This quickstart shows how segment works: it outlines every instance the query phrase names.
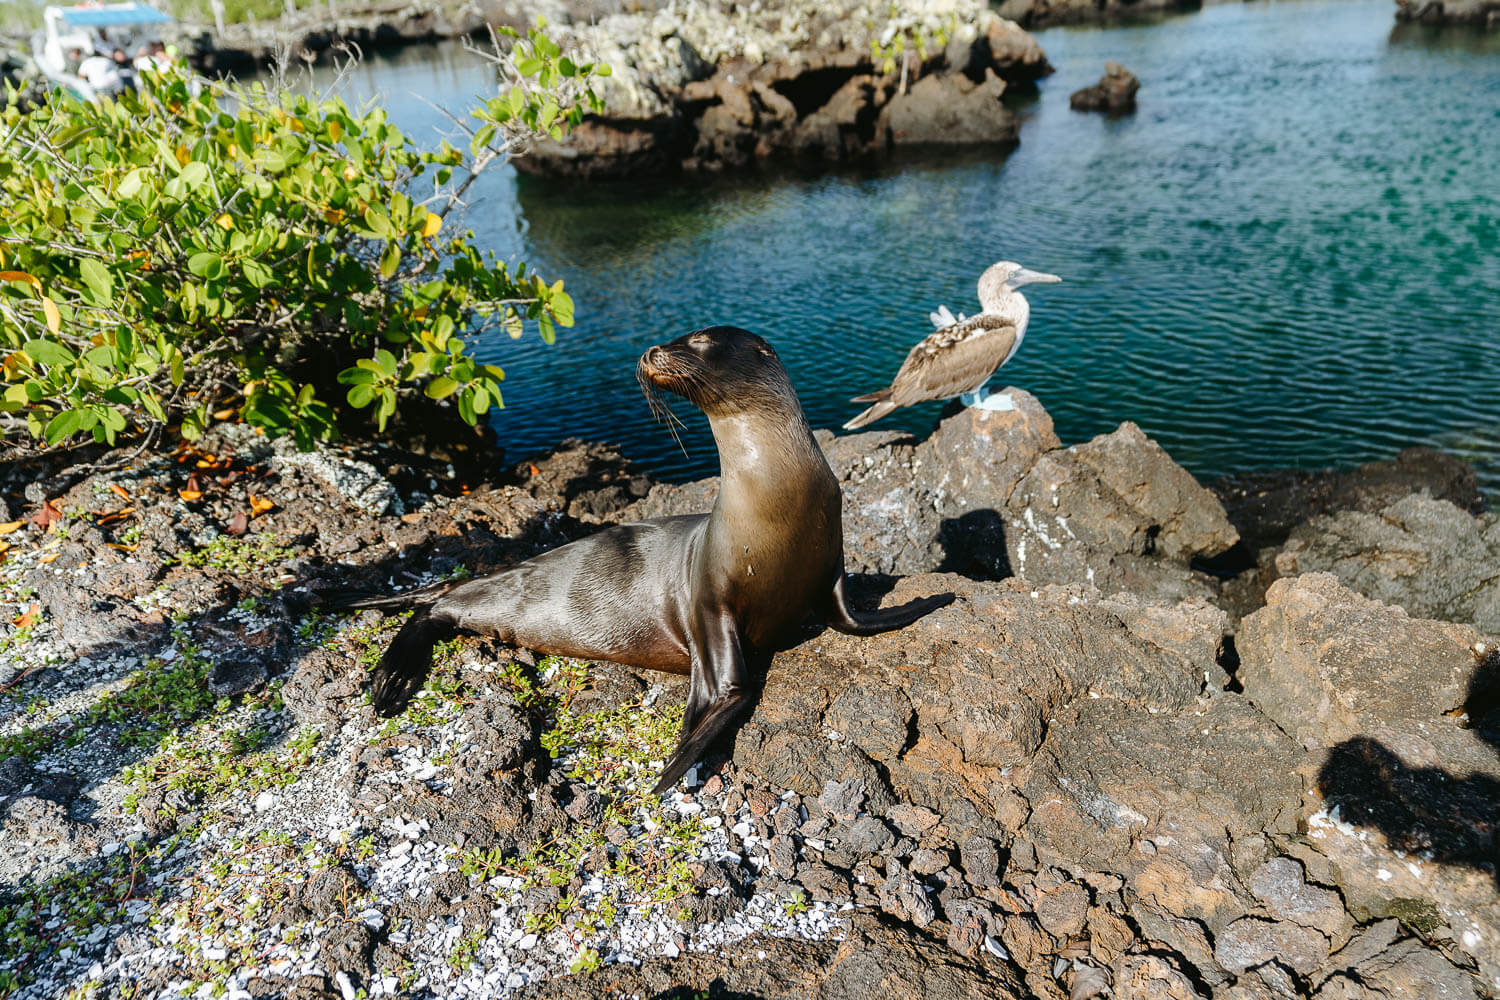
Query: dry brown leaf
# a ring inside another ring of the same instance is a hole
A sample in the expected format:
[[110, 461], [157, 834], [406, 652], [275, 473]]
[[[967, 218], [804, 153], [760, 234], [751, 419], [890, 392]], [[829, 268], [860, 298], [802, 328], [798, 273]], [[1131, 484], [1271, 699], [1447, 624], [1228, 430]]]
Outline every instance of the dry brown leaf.
[[32, 603], [25, 612], [11, 619], [11, 623], [19, 628], [25, 628], [35, 623], [40, 618], [40, 611], [38, 603]]
[[245, 512], [239, 512], [233, 517], [226, 530], [232, 536], [239, 536], [244, 534], [248, 527], [249, 519]]
[[49, 500], [44, 502], [41, 509], [30, 519], [33, 524], [51, 531], [51, 526], [61, 519], [62, 515], [60, 510], [54, 506], [53, 502]]
[[24, 519], [10, 522], [0, 523], [0, 535], [5, 535], [13, 533], [23, 527], [25, 523]]
[[202, 492], [198, 490], [181, 489], [178, 491], [181, 498], [185, 501], [192, 502], [202, 499]]
[[274, 502], [267, 498], [257, 496], [253, 494], [248, 494], [251, 508], [251, 516], [256, 517], [271, 510], [276, 506]]
[[130, 493], [124, 488], [117, 484], [109, 484], [109, 489], [128, 502], [131, 498]]
[[53, 552], [41, 557], [38, 561], [43, 564], [47, 564], [53, 562], [59, 557], [60, 553], [57, 552]]

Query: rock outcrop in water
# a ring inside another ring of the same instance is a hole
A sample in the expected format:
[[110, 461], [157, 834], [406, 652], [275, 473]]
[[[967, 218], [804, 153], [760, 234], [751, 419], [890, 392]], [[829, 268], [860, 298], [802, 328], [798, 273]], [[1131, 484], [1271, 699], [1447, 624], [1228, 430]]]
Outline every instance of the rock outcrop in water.
[[615, 74], [603, 82], [606, 112], [588, 119], [564, 142], [543, 141], [515, 164], [523, 171], [562, 176], [616, 177], [672, 171], [733, 169], [778, 155], [812, 161], [844, 162], [874, 156], [900, 146], [929, 145], [1012, 147], [1017, 141], [1017, 121], [999, 100], [1008, 84], [1031, 81], [1051, 71], [1044, 54], [1031, 36], [1009, 21], [994, 16], [977, 0], [938, 0], [894, 9], [868, 0], [767, 7], [713, 2], [670, 3], [654, 13], [620, 14], [560, 30], [559, 42], [609, 63]]
[[[770, 997], [966, 996], [1370, 1000], [1402, 996], [1480, 998], [1500, 989], [1496, 822], [1500, 809], [1500, 664], [1487, 589], [1500, 575], [1495, 521], [1431, 453], [1344, 473], [1223, 490], [1228, 509], [1133, 424], [1065, 448], [1038, 400], [1013, 388], [1013, 412], [958, 411], [921, 442], [891, 431], [820, 439], [845, 492], [846, 549], [857, 599], [888, 604], [949, 590], [956, 601], [902, 631], [865, 639], [824, 631], [776, 657], [744, 729], [662, 805], [643, 801], [681, 683], [604, 664], [580, 673], [486, 641], [465, 640], [443, 654], [429, 688], [402, 718], [382, 724], [363, 699], [367, 665], [392, 631], [376, 614], [324, 619], [307, 606], [320, 589], [414, 586], [463, 564], [482, 573], [622, 518], [707, 509], [717, 484], [654, 485], [610, 448], [573, 443], [470, 492], [444, 488], [441, 464], [384, 450], [293, 456], [243, 428], [222, 428], [196, 450], [57, 480], [0, 468], [0, 513], [19, 521], [0, 571], [6, 613], [0, 769], [0, 972], [20, 974], [22, 997], [60, 994], [87, 979], [103, 992], [160, 996], [200, 982], [251, 995], [474, 994], [577, 998], [686, 989]], [[1276, 527], [1289, 508], [1254, 503], [1284, 487], [1323, 499], [1300, 524]]]
[[1406, 22], [1414, 22], [1437, 25], [1453, 25], [1477, 27], [1492, 30], [1500, 30], [1500, 3], [1495, 0], [1396, 0], [1396, 20]]
[[1066, 24], [1106, 23], [1197, 10], [1202, 6], [1201, 0], [1004, 0], [995, 8], [999, 14], [1029, 29], [1035, 29]]
[[1070, 107], [1076, 111], [1104, 112], [1111, 114], [1124, 114], [1136, 111], [1136, 94], [1141, 84], [1136, 76], [1119, 64], [1111, 61], [1105, 64], [1105, 73], [1097, 84], [1074, 92], [1070, 97]]

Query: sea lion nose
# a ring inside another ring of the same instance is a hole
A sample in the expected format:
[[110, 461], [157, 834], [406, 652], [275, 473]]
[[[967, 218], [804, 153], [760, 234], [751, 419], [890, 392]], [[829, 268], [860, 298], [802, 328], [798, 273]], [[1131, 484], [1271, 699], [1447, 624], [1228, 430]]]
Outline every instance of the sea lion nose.
[[642, 363], [650, 375], [658, 373], [666, 361], [668, 354], [659, 346], [653, 346], [646, 351], [642, 358]]

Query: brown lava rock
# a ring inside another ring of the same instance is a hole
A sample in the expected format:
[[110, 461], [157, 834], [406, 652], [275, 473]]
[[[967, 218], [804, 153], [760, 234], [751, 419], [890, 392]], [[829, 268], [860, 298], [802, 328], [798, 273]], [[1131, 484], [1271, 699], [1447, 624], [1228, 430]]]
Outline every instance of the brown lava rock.
[[1136, 94], [1140, 86], [1140, 81], [1135, 75], [1119, 64], [1111, 61], [1106, 63], [1105, 72], [1097, 84], [1074, 92], [1070, 97], [1070, 107], [1076, 111], [1101, 112], [1112, 114], [1124, 114], [1136, 111]]

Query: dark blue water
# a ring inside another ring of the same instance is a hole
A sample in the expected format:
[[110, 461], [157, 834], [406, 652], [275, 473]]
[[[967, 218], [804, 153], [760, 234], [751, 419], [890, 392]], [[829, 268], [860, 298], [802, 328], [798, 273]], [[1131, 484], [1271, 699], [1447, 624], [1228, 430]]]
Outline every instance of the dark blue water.
[[[690, 415], [686, 458], [651, 419], [631, 374], [641, 349], [699, 326], [729, 322], [763, 333], [781, 352], [814, 426], [835, 428], [862, 408], [847, 397], [885, 385], [938, 303], [972, 313], [978, 272], [1003, 257], [1064, 276], [1063, 285], [1034, 287], [1027, 343], [1000, 377], [1041, 397], [1065, 442], [1082, 440], [1133, 419], [1199, 476], [1266, 467], [1344, 465], [1389, 456], [1407, 444], [1435, 444], [1471, 458], [1493, 491], [1500, 479], [1500, 38], [1395, 30], [1387, 0], [1296, 0], [1271, 4], [1232, 4], [1142, 27], [1047, 30], [1039, 38], [1059, 72], [1015, 103], [1024, 118], [1021, 147], [1008, 157], [939, 156], [863, 172], [674, 184], [564, 185], [499, 173], [477, 185], [468, 218], [483, 242], [567, 281], [579, 320], [551, 346], [499, 337], [479, 350], [506, 369], [505, 409], [494, 422], [512, 460], [568, 436], [615, 441], [657, 475], [684, 477], [715, 471], [716, 457], [701, 416]], [[353, 94], [380, 92], [397, 120], [425, 130], [436, 116], [410, 93], [456, 108], [485, 84], [484, 69], [463, 51], [439, 48], [369, 63], [352, 82]], [[1068, 93], [1096, 79], [1110, 58], [1141, 76], [1140, 112], [1122, 120], [1070, 112]], [[899, 412], [875, 426], [927, 432], [939, 408], [935, 403]]]

